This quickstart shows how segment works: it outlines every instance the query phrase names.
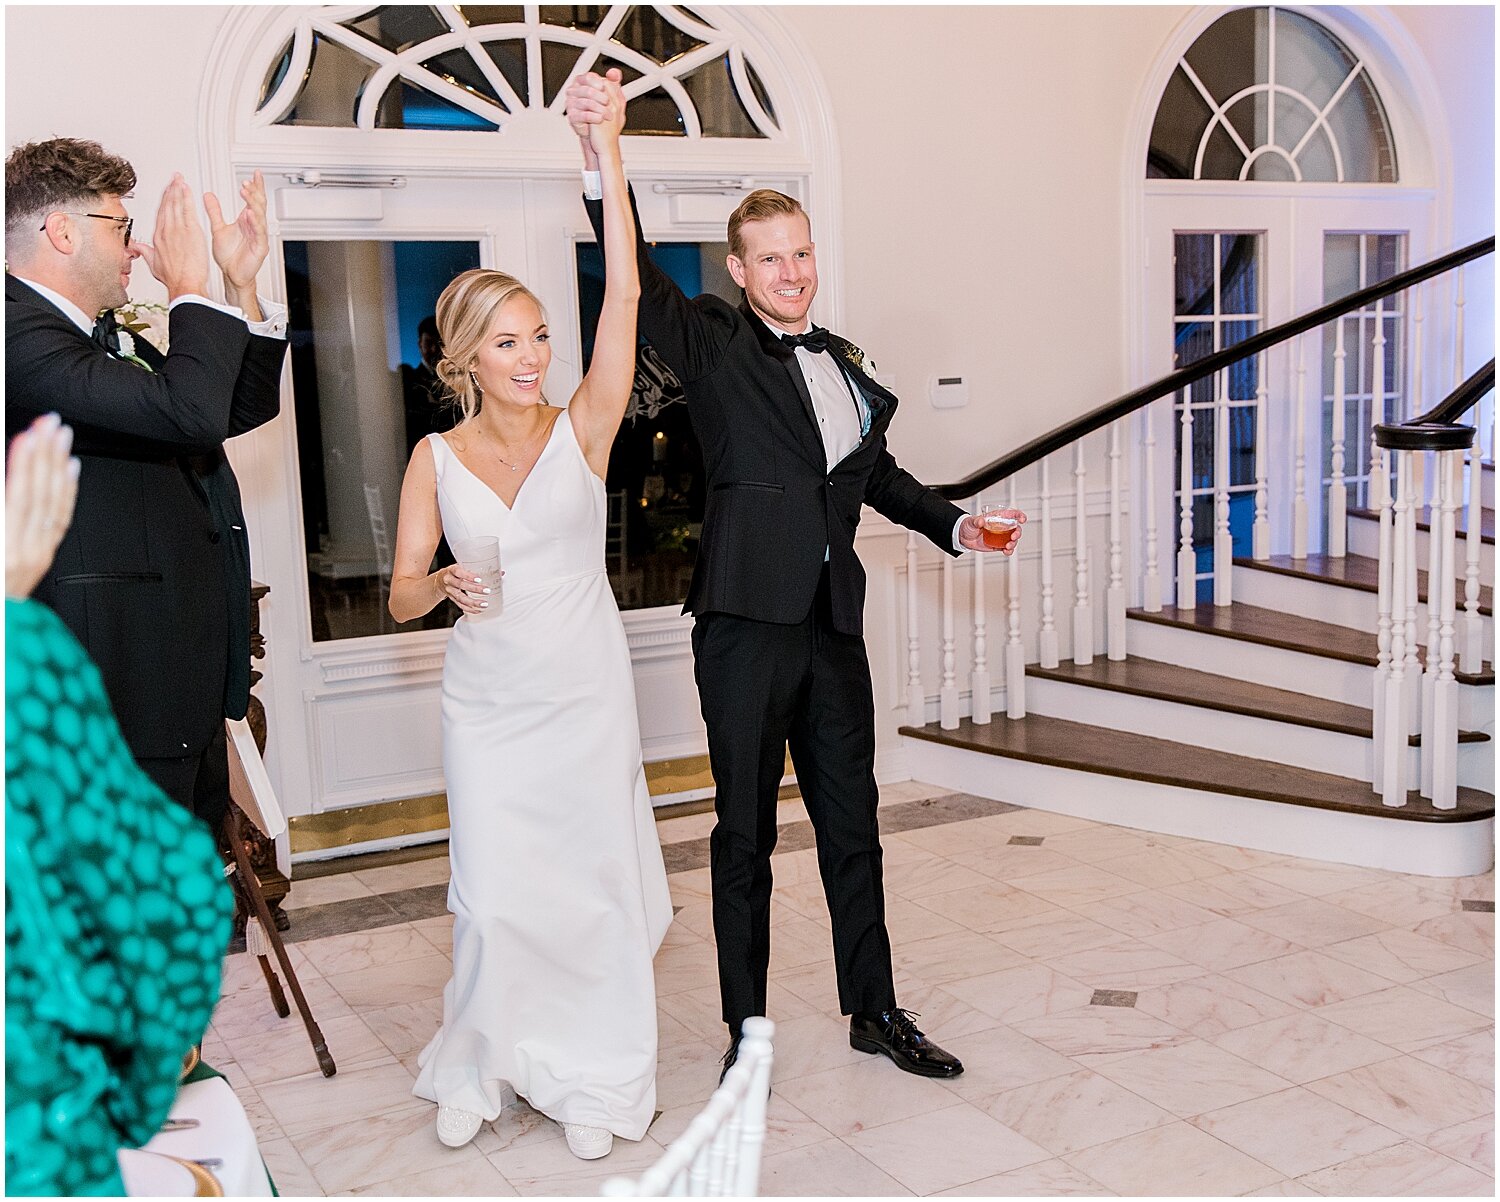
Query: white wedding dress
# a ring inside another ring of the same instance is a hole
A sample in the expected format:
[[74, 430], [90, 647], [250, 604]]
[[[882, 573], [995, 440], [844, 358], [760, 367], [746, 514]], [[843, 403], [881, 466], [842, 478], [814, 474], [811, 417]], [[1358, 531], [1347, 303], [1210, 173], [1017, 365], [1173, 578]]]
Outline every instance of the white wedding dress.
[[504, 572], [498, 613], [459, 619], [450, 636], [442, 682], [443, 752], [451, 830], [449, 908], [454, 915], [453, 975], [444, 990], [442, 1026], [421, 1054], [415, 1095], [494, 1119], [509, 1100], [507, 1086], [557, 1122], [602, 1127], [625, 1139], [640, 1140], [654, 1114], [657, 1030], [652, 959], [672, 918], [671, 902], [643, 771], [631, 661], [622, 624], [604, 567], [606, 496], [563, 411], [511, 507], [465, 467], [439, 433], [430, 435], [443, 528], [450, 545], [474, 536], [498, 535]]

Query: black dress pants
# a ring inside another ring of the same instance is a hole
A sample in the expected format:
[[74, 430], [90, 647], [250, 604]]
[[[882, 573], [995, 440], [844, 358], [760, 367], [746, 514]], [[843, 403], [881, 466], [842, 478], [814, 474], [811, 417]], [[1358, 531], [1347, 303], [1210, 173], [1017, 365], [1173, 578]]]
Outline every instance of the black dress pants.
[[138, 759], [139, 765], [172, 799], [204, 821], [217, 839], [229, 803], [229, 787], [226, 732], [221, 722], [213, 738], [201, 752], [180, 757]]
[[816, 838], [820, 871], [831, 916], [838, 992], [842, 1013], [887, 1011], [895, 1006], [890, 947], [885, 921], [874, 762], [874, 702], [864, 639], [838, 633], [831, 626], [826, 571], [809, 618], [796, 625], [775, 625], [717, 612], [698, 616], [693, 633], [695, 668], [715, 784], [717, 823], [710, 839], [713, 913], [724, 1020], [736, 1033], [745, 1017], [765, 1014], [770, 941], [771, 856], [776, 840], [776, 806], [787, 746]]

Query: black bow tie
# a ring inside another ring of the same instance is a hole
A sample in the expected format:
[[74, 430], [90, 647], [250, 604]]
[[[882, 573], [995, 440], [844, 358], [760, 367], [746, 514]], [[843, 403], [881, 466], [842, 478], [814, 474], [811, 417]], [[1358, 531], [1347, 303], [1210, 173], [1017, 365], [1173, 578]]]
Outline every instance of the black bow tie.
[[109, 352], [114, 353], [119, 352], [118, 327], [115, 311], [110, 309], [99, 314], [92, 331], [92, 340], [99, 346]]
[[814, 353], [824, 352], [828, 350], [829, 342], [829, 332], [824, 328], [813, 326], [808, 332], [801, 334], [780, 333], [779, 338], [782, 343], [791, 348], [803, 347]]

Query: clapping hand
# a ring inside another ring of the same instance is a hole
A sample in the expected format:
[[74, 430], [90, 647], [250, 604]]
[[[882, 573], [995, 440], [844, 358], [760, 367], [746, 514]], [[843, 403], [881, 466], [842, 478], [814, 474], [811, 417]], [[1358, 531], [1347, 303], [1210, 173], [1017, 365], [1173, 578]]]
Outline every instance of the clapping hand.
[[999, 551], [1006, 555], [1013, 554], [1027, 518], [1023, 511], [1007, 508], [987, 509], [978, 516], [966, 515], [959, 528], [959, 542], [966, 549], [982, 552]]
[[37, 419], [12, 441], [5, 472], [6, 565], [5, 584], [7, 597], [27, 597], [47, 570], [71, 521], [79, 476], [79, 460], [71, 457], [72, 431], [53, 413]]
[[209, 256], [207, 243], [193, 205], [193, 193], [179, 172], [165, 188], [158, 210], [152, 242], [133, 241], [130, 246], [139, 252], [154, 276], [165, 286], [171, 300], [186, 294], [202, 295], [206, 293]]
[[219, 201], [214, 193], [205, 193], [203, 200], [209, 219], [213, 259], [224, 275], [226, 290], [231, 300], [241, 306], [252, 320], [258, 319], [259, 311], [255, 301], [255, 280], [269, 253], [266, 192], [262, 173], [258, 170], [239, 187], [244, 206], [233, 222], [226, 221]]

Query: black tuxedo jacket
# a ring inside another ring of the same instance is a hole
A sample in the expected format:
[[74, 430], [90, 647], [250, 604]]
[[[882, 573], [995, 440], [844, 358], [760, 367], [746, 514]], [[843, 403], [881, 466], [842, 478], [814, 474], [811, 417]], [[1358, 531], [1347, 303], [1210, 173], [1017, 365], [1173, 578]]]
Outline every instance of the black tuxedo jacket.
[[6, 441], [41, 414], [55, 411], [74, 429], [74, 451], [82, 463], [74, 521], [34, 595], [58, 613], [98, 664], [125, 738], [137, 758], [179, 757], [202, 752], [227, 717], [244, 716], [249, 680], [249, 548], [238, 485], [221, 447], [225, 439], [258, 427], [277, 415], [285, 340], [251, 335], [244, 321], [200, 304], [179, 305], [171, 312], [169, 354], [162, 356], [140, 338], [135, 351], [154, 371], [110, 355], [32, 287], [6, 275]]
[[[834, 334], [828, 352], [864, 399], [870, 412], [869, 428], [854, 450], [830, 470], [810, 397], [797, 357], [743, 301], [738, 308], [711, 294], [690, 300], [650, 259], [637, 216], [641, 332], [681, 380], [704, 458], [709, 488], [702, 541], [684, 611], [699, 615], [718, 611], [782, 625], [801, 622], [811, 610], [827, 550], [834, 627], [844, 634], [862, 634], [865, 574], [853, 546], [863, 504], [921, 534], [952, 555], [952, 530], [963, 512], [900, 468], [886, 448], [885, 433], [897, 407], [897, 398], [866, 375], [862, 352]], [[604, 245], [601, 202], [585, 201], [600, 247]]]

